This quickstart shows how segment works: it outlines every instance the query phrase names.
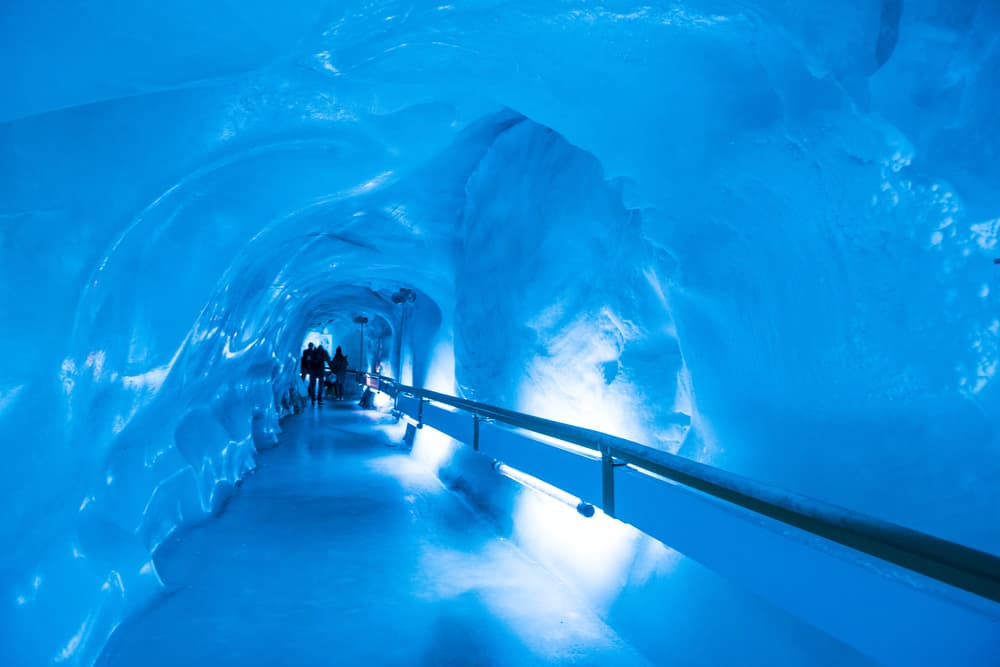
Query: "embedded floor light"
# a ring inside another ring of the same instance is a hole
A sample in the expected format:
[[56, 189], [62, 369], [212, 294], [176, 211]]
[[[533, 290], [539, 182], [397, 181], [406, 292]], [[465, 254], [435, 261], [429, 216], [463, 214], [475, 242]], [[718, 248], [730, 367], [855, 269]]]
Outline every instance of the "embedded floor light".
[[494, 461], [492, 467], [496, 472], [526, 487], [548, 496], [573, 508], [584, 517], [592, 517], [595, 513], [595, 507], [591, 504], [585, 502], [558, 488], [509, 466], [499, 461]]

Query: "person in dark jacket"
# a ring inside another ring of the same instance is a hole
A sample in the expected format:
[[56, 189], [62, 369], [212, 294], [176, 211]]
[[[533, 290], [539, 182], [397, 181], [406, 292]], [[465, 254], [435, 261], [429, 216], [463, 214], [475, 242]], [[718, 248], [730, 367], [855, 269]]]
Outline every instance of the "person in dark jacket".
[[323, 402], [324, 386], [323, 379], [326, 373], [326, 366], [330, 359], [329, 355], [323, 345], [319, 344], [313, 354], [311, 361], [309, 388], [309, 395], [313, 402], [318, 401], [321, 405]]
[[336, 380], [334, 385], [335, 397], [336, 400], [343, 400], [348, 366], [347, 357], [342, 353], [342, 349], [339, 345], [330, 364], [331, 371], [335, 376]]
[[310, 373], [312, 366], [312, 359], [315, 352], [314, 345], [311, 341], [305, 350], [303, 350], [300, 363], [300, 377], [304, 380], [307, 374]]

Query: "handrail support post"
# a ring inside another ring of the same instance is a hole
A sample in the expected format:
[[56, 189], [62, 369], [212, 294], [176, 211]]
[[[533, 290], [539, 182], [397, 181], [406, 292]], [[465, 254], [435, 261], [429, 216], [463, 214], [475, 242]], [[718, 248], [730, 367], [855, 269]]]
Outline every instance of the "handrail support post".
[[478, 410], [473, 413], [474, 418], [473, 427], [473, 451], [479, 451], [480, 423], [481, 419]]
[[614, 492], [614, 462], [610, 447], [606, 443], [602, 442], [600, 448], [602, 460], [602, 508], [605, 514], [614, 518], [615, 513]]

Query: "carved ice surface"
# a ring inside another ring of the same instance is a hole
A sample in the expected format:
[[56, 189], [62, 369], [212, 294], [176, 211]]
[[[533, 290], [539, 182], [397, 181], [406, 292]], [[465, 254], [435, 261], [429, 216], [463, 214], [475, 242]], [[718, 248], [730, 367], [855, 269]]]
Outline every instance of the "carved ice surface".
[[[275, 438], [298, 385], [298, 346], [310, 329], [325, 324], [340, 339], [358, 340], [353, 315], [368, 312], [367, 357], [410, 382], [614, 433], [995, 553], [999, 551], [1000, 393], [994, 377], [1000, 355], [1000, 268], [996, 264], [1000, 171], [1000, 6], [991, 0], [890, 0], [631, 3], [620, 1], [329, 2], [324, 0], [140, 3], [7, 0], [0, 9], [0, 431], [5, 467], [0, 573], [0, 661], [5, 664], [92, 663], [113, 628], [161, 590], [150, 554], [174, 530], [212, 516]], [[397, 357], [399, 310], [387, 296], [404, 286], [418, 293]]]

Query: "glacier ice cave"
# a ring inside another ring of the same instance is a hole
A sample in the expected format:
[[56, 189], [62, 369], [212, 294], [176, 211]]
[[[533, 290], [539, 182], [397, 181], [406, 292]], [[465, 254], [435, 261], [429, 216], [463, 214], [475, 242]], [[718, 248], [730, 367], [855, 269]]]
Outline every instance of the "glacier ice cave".
[[[261, 490], [316, 483], [320, 463], [296, 462], [291, 438], [318, 412], [303, 400], [298, 358], [306, 336], [326, 335], [356, 362], [410, 385], [600, 431], [996, 556], [1000, 546], [1000, 119], [1000, 5], [993, 0], [686, 0], [647, 4], [615, 0], [284, 0], [177, 0], [168, 3], [5, 0], [0, 6], [0, 433], [5, 466], [0, 559], [0, 664], [111, 664], [109, 646], [147, 625], [180, 646], [169, 616], [168, 548], [237, 526], [192, 558], [195, 572], [260, 531], [278, 503]], [[479, 533], [484, 515], [507, 537], [484, 552], [503, 559], [506, 585], [550, 571], [581, 601], [578, 612], [522, 600], [536, 615], [567, 613], [582, 634], [615, 638], [590, 652], [582, 639], [559, 652], [469, 653], [482, 624], [419, 656], [338, 652], [330, 627], [354, 628], [338, 640], [388, 650], [394, 634], [425, 622], [391, 587], [415, 585], [410, 552], [357, 595], [383, 601], [382, 620], [364, 627], [338, 611], [319, 625], [316, 604], [302, 603], [275, 632], [274, 651], [196, 664], [868, 664], [883, 661], [623, 524], [565, 515], [495, 480], [428, 428], [405, 458], [471, 501], [441, 511]], [[196, 631], [231, 646], [250, 645], [246, 578], [281, 573], [301, 535], [317, 558], [347, 548], [344, 567], [393, 548], [355, 534], [327, 545], [304, 519], [296, 531], [279, 533], [258, 569], [232, 567], [217, 613]], [[439, 550], [427, 560], [440, 570], [439, 597], [489, 575], [482, 560]], [[484, 605], [518, 619], [517, 594], [506, 590], [442, 616], [441, 628]], [[279, 603], [283, 588], [262, 583], [255, 608]], [[567, 625], [531, 622], [552, 643]], [[359, 520], [378, 524], [375, 492]], [[384, 409], [370, 427], [397, 434]], [[292, 514], [327, 520], [304, 504]]]

